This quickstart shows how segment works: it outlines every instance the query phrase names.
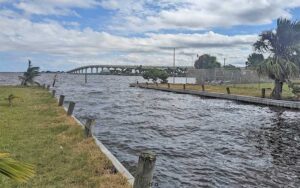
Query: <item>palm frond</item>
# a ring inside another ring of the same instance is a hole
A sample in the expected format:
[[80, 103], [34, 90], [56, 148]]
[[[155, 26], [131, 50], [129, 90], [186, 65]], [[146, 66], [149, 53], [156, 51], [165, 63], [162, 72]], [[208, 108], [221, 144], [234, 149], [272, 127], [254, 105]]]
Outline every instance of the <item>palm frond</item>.
[[260, 76], [269, 76], [269, 78], [274, 79], [280, 80], [280, 81], [284, 82], [292, 77], [296, 77], [299, 76], [299, 70], [296, 64], [290, 61], [285, 60], [281, 58], [268, 58], [262, 63], [258, 66], [257, 71]]
[[20, 162], [15, 160], [10, 157], [10, 154], [6, 153], [0, 153], [0, 173], [10, 178], [19, 182], [25, 182], [27, 181], [35, 175], [34, 167], [32, 165], [25, 163]]

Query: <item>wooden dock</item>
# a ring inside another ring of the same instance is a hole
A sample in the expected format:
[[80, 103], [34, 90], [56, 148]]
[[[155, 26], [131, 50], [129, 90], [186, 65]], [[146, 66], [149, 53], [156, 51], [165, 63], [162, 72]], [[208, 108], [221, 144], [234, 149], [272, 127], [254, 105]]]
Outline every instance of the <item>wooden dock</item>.
[[271, 99], [265, 98], [255, 97], [239, 95], [228, 94], [220, 93], [209, 92], [203, 91], [189, 90], [179, 89], [165, 88], [159, 87], [155, 85], [142, 83], [134, 83], [130, 84], [130, 87], [137, 87], [141, 88], [157, 90], [161, 91], [172, 92], [182, 94], [189, 94], [204, 97], [214, 98], [232, 100], [237, 101], [254, 104], [264, 105], [269, 106], [273, 106], [287, 108], [299, 110], [300, 108], [300, 102], [296, 101], [278, 100]]

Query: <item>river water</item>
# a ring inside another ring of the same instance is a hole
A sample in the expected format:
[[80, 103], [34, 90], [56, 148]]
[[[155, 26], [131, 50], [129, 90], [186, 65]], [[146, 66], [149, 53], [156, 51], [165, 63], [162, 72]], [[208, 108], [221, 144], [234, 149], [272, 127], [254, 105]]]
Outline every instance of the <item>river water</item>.
[[[76, 102], [75, 116], [83, 121], [88, 117], [96, 117], [96, 122], [94, 133], [101, 142], [106, 145], [117, 158], [134, 174], [135, 167], [140, 151], [151, 150], [157, 154], [157, 158], [154, 181], [154, 187], [168, 188], [195, 187], [299, 187], [300, 183], [300, 119], [299, 112], [261, 106], [252, 105], [225, 100], [202, 98], [195, 96], [128, 87], [129, 83], [144, 80], [139, 77], [113, 76], [88, 76], [88, 84], [84, 84], [84, 76], [61, 74], [56, 86], [57, 93], [66, 95], [66, 106], [70, 100]], [[0, 73], [0, 84], [14, 84], [18, 83], [16, 74]], [[45, 74], [39, 78], [40, 82], [51, 84], [53, 75]]]

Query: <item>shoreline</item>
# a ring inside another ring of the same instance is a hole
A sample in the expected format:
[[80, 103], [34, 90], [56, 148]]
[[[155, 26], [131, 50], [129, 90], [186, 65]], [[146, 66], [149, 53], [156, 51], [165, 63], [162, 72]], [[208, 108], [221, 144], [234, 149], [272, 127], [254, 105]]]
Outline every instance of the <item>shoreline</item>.
[[[0, 145], [1, 151], [10, 153], [19, 160], [32, 164], [36, 166], [36, 176], [31, 179], [26, 183], [21, 185], [25, 187], [45, 187], [49, 186], [60, 187], [87, 187], [91, 186], [98, 187], [131, 187], [130, 181], [125, 177], [127, 172], [119, 173], [115, 171], [116, 166], [112, 160], [107, 157], [107, 153], [103, 152], [105, 147], [99, 150], [99, 144], [94, 137], [85, 139], [83, 130], [79, 125], [84, 125], [74, 117], [67, 116], [64, 108], [58, 107], [56, 98], [53, 98], [47, 90], [36, 87], [0, 86], [0, 97], [4, 98], [11, 94], [18, 97], [13, 102], [13, 107], [8, 106], [8, 101], [0, 100], [0, 113], [1, 130]], [[16, 182], [10, 181], [0, 175], [0, 185], [4, 187], [15, 187], [19, 185]]]
[[[102, 142], [95, 137], [95, 135], [92, 135], [92, 139], [93, 138], [95, 143], [99, 148], [102, 153], [111, 161], [113, 165], [121, 175], [125, 177], [130, 185], [133, 185], [135, 179], [133, 176], [122, 164], [108, 149]], [[81, 127], [83, 130], [85, 126], [78, 118], [77, 120], [76, 116], [73, 115], [71, 116], [78, 125], [81, 126]], [[65, 110], [66, 114], [68, 110], [64, 105], [63, 108]], [[56, 97], [58, 103], [59, 100], [60, 99]], [[51, 91], [52, 90], [48, 91], [51, 92]]]
[[129, 87], [136, 87], [146, 89], [150, 89], [162, 91], [166, 92], [170, 92], [182, 94], [189, 94], [204, 97], [229, 100], [241, 102], [252, 104], [254, 105], [255, 104], [267, 106], [273, 106], [292, 109], [299, 110], [300, 110], [300, 102], [284, 100], [277, 100], [265, 98], [249, 96], [240, 95], [228, 94], [212, 92], [201, 91], [184, 89], [179, 89], [165, 88], [157, 86], [153, 84], [137, 83], [133, 83], [129, 85], [131, 86]]

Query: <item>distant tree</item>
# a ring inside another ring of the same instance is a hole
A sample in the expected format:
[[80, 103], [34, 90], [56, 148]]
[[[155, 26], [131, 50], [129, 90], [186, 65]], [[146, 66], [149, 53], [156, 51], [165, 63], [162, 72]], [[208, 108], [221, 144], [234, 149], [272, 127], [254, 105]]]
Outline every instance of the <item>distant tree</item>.
[[41, 68], [37, 67], [32, 67], [30, 59], [28, 62], [28, 67], [27, 71], [22, 75], [24, 76], [19, 76], [20, 81], [21, 79], [21, 84], [22, 86], [35, 85], [39, 85], [39, 83], [35, 81], [34, 80], [35, 77], [40, 76], [39, 69]]
[[230, 64], [223, 66], [224, 69], [229, 70], [240, 70], [240, 68], [235, 66], [231, 64]]
[[264, 56], [261, 54], [255, 53], [253, 53], [249, 55], [245, 64], [246, 64], [246, 68], [257, 68], [260, 64], [264, 62]]
[[166, 71], [158, 69], [149, 69], [145, 71], [142, 76], [143, 76], [144, 79], [149, 80], [151, 79], [153, 82], [158, 82], [156, 81], [161, 80], [162, 83], [166, 83], [168, 82], [167, 78], [168, 80], [169, 75]]
[[214, 56], [212, 56], [208, 54], [204, 54], [204, 55], [199, 56], [198, 60], [195, 61], [194, 67], [197, 69], [207, 69], [220, 68], [221, 66], [222, 65], [218, 62], [216, 57]]
[[277, 27], [275, 31], [271, 30], [263, 32], [259, 36], [259, 40], [254, 43], [254, 49], [262, 53], [270, 53], [270, 57], [265, 60], [264, 63], [260, 64], [258, 68], [258, 73], [261, 75], [266, 75], [270, 78], [274, 80], [274, 88], [271, 95], [272, 98], [279, 99], [281, 98], [282, 92], [283, 83], [289, 81], [290, 77], [295, 76], [299, 76], [298, 68], [294, 62], [292, 62], [294, 56], [299, 49], [300, 37], [300, 21], [293, 22], [289, 20], [285, 19], [277, 19]]

